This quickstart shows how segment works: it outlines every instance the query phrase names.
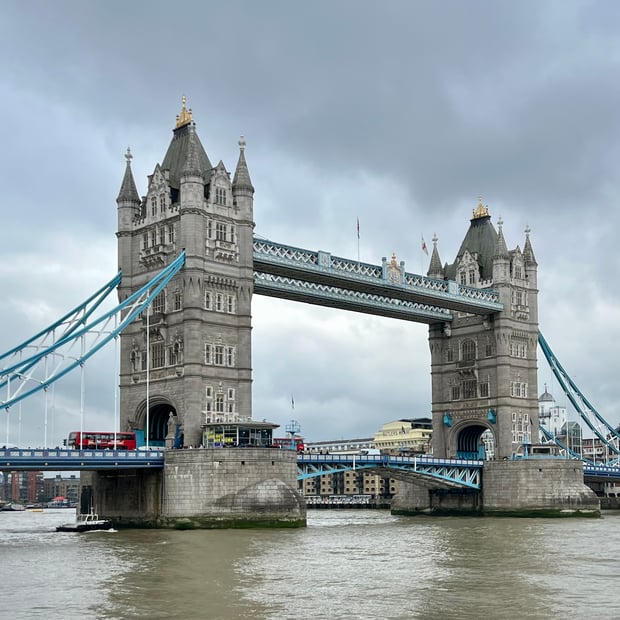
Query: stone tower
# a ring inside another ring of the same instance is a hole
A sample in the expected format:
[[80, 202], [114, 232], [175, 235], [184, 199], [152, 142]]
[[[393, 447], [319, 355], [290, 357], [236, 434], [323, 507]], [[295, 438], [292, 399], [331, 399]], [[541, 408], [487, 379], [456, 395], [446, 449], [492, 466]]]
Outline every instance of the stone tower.
[[131, 155], [128, 148], [126, 168], [118, 198], [118, 262], [123, 275], [118, 297], [122, 300], [145, 284], [185, 249], [186, 264], [150, 305], [147, 321], [146, 312], [121, 334], [120, 407], [121, 429], [148, 433], [149, 445], [164, 445], [166, 438], [182, 439], [185, 445], [198, 446], [202, 440], [201, 426], [208, 416], [214, 415], [232, 422], [252, 417], [251, 378], [251, 300], [253, 288], [253, 188], [245, 158], [243, 136], [239, 142], [239, 157], [233, 180], [221, 161], [213, 167], [197, 134], [191, 111], [183, 98], [181, 113], [177, 117], [172, 139], [161, 164], [157, 164], [149, 177], [146, 196], [139, 197], [131, 168]]
[[524, 249], [507, 250], [500, 219], [496, 232], [486, 206], [480, 202], [470, 221], [470, 226], [453, 264], [441, 266], [435, 237], [428, 275], [439, 279], [454, 280], [460, 285], [476, 288], [491, 288], [497, 291], [505, 310], [489, 317], [456, 312], [451, 323], [431, 325], [429, 329], [432, 381], [433, 452], [436, 457], [467, 458], [510, 457], [523, 443], [538, 442], [537, 357], [538, 328], [537, 289], [537, 266], [527, 228]]

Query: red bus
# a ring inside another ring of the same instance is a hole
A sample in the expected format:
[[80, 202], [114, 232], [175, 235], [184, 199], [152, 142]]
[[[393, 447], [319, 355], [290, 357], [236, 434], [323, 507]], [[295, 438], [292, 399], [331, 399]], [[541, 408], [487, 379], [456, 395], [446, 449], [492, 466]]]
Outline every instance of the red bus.
[[[292, 444], [290, 438], [282, 438], [274, 437], [272, 440], [273, 445], [280, 448], [285, 449], [291, 449]], [[303, 452], [305, 448], [303, 438], [296, 436], [294, 440], [295, 447], [297, 452]]]
[[135, 450], [137, 445], [135, 432], [102, 432], [78, 431], [76, 432], [71, 432], [66, 443], [67, 447], [73, 449], [105, 449], [128, 450]]

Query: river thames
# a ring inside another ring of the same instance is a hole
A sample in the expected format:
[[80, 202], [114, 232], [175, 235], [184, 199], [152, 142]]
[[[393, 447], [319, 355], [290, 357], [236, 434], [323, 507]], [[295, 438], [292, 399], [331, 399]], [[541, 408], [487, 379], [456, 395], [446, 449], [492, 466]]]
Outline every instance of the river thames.
[[42, 512], [0, 513], [0, 618], [10, 620], [50, 619], [118, 619], [133, 618], [198, 620], [379, 619], [480, 620], [572, 618], [616, 619], [620, 617], [620, 512], [603, 513], [602, 519], [545, 519], [400, 517], [381, 510], [309, 510], [307, 528], [294, 530], [216, 530], [203, 531], [134, 530], [82, 533], [56, 533], [55, 526], [74, 519], [74, 510], [46, 510]]

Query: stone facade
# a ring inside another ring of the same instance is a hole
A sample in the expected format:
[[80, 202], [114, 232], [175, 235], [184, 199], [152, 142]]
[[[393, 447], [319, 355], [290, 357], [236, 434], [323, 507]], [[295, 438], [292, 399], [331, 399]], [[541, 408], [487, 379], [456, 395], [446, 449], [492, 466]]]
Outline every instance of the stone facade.
[[600, 501], [594, 492], [584, 484], [583, 462], [571, 459], [524, 459], [511, 461], [494, 461], [485, 463], [483, 474], [483, 510], [486, 515], [559, 516], [600, 516]]
[[263, 526], [276, 525], [280, 527], [305, 525], [306, 513], [305, 499], [297, 492], [296, 469], [296, 452], [288, 450], [262, 448], [176, 450], [167, 453], [164, 477], [164, 490], [161, 521], [163, 525], [175, 527], [194, 527]]
[[306, 509], [305, 500], [296, 489], [296, 452], [287, 450], [262, 448], [221, 448], [217, 449], [190, 449], [165, 451], [165, 470], [149, 471], [138, 470], [82, 472], [80, 512], [89, 512], [91, 505], [101, 517], [111, 519], [115, 527], [128, 528], [174, 528], [178, 529], [244, 527], [303, 527], [306, 523]]
[[441, 266], [435, 240], [428, 276], [455, 281], [459, 284], [474, 288], [492, 288], [498, 292], [504, 311], [486, 316], [455, 312], [452, 323], [430, 325], [429, 330], [432, 381], [433, 453], [436, 457], [461, 458], [485, 458], [481, 437], [486, 430], [492, 434], [495, 458], [510, 457], [523, 442], [538, 440], [537, 366], [538, 316], [537, 267], [527, 229], [524, 249], [507, 250], [500, 220], [498, 233], [493, 226], [487, 208], [480, 204], [471, 219], [470, 227], [453, 264]]
[[[201, 441], [201, 427], [208, 415], [216, 415], [231, 421], [252, 418], [251, 377], [251, 302], [253, 287], [253, 189], [244, 155], [245, 143], [241, 138], [239, 159], [233, 180], [221, 161], [213, 168], [198, 136], [192, 115], [184, 103], [170, 145], [162, 163], [157, 165], [149, 178], [146, 196], [139, 197], [131, 169], [131, 153], [127, 154], [126, 170], [118, 198], [118, 263], [123, 275], [118, 298], [123, 300], [144, 285], [184, 250], [186, 254], [185, 266], [156, 298], [146, 313], [121, 333], [120, 392], [121, 429], [147, 432], [150, 445], [163, 445], [166, 435], [181, 433], [185, 445], [197, 447]], [[171, 420], [175, 428], [168, 428]]]

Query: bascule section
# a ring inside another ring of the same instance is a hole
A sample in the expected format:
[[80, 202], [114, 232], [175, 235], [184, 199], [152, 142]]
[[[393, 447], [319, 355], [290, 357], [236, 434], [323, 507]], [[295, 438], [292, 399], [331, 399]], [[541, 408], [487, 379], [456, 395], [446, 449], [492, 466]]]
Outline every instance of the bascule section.
[[537, 365], [538, 315], [537, 265], [527, 229], [524, 246], [508, 250], [500, 218], [497, 231], [493, 226], [488, 208], [480, 202], [470, 221], [470, 225], [453, 263], [442, 266], [435, 239], [428, 275], [436, 278], [450, 280], [481, 289], [496, 290], [503, 308], [492, 315], [482, 316], [464, 312], [455, 312], [451, 321], [429, 326], [429, 343], [431, 355], [433, 430], [433, 451], [436, 456], [451, 458], [503, 459], [513, 457], [522, 445], [538, 441]]
[[146, 195], [139, 197], [131, 169], [131, 153], [127, 153], [126, 169], [118, 198], [118, 262], [123, 275], [118, 295], [121, 300], [148, 281], [183, 250], [186, 258], [184, 268], [155, 298], [148, 309], [121, 334], [120, 394], [121, 428], [145, 433], [144, 442], [154, 446], [200, 446], [203, 442], [203, 427], [214, 418], [234, 422], [252, 417], [251, 380], [251, 328], [253, 196], [254, 191], [245, 157], [245, 141], [240, 138], [238, 162], [232, 179], [223, 162], [212, 164], [198, 136], [192, 113], [183, 99], [182, 110], [177, 117], [172, 139], [163, 159], [149, 176]]

